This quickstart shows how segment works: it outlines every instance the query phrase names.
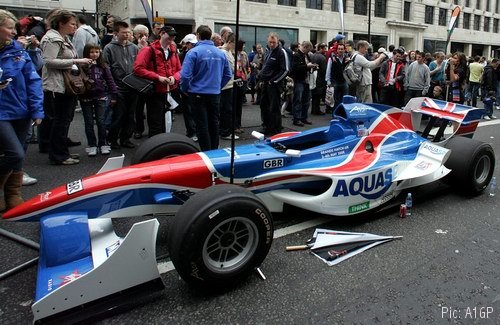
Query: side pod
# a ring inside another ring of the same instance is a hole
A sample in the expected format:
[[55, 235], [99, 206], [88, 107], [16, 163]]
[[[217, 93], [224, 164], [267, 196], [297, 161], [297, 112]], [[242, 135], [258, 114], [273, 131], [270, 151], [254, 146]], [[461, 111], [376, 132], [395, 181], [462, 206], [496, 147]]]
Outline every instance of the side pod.
[[36, 297], [32, 309], [34, 317], [33, 322], [37, 324], [54, 323], [70, 323], [77, 322], [110, 312], [126, 303], [125, 298], [130, 295], [134, 298], [145, 289], [149, 293], [154, 289], [164, 289], [157, 266], [155, 248], [159, 221], [152, 219], [134, 224], [126, 236], [122, 238], [115, 235], [110, 219], [88, 219], [85, 213], [51, 215], [41, 220], [40, 258], [38, 270]]

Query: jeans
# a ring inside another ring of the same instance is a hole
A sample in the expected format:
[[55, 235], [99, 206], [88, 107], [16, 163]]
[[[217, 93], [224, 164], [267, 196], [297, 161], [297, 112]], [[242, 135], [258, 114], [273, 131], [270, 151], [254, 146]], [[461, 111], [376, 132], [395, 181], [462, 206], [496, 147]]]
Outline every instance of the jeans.
[[469, 85], [469, 90], [471, 95], [472, 105], [473, 107], [477, 107], [477, 99], [481, 85], [480, 83], [470, 82]]
[[52, 115], [52, 119], [50, 129], [43, 132], [49, 132], [49, 144], [48, 142], [49, 159], [57, 163], [64, 161], [70, 157], [66, 139], [67, 139], [69, 130], [70, 124], [73, 119], [76, 105], [76, 96], [68, 95], [60, 93], [50, 92], [44, 92], [45, 99], [44, 102], [44, 110], [47, 115]]
[[222, 90], [220, 100], [219, 112], [220, 120], [220, 132], [219, 132], [222, 137], [229, 136], [232, 132], [232, 124], [231, 126], [232, 119], [233, 87], [228, 89]]
[[165, 125], [166, 101], [166, 94], [155, 93], [147, 97], [146, 102], [147, 117], [148, 129], [148, 138], [158, 134], [165, 133], [166, 130]]
[[189, 103], [195, 123], [198, 142], [202, 151], [217, 149], [219, 145], [219, 111], [220, 95], [208, 94], [199, 94], [189, 93]]
[[349, 93], [349, 87], [346, 81], [343, 83], [335, 83], [333, 84], [334, 90], [334, 110], [342, 103], [343, 97]]
[[264, 131], [270, 134], [280, 133], [282, 129], [280, 94], [280, 85], [274, 83], [264, 82], [262, 87], [261, 102], [260, 101], [261, 114], [264, 125], [265, 130]]
[[135, 91], [119, 89], [116, 105], [112, 109], [112, 121], [109, 130], [108, 137], [108, 141], [115, 144], [119, 138], [122, 143], [128, 141], [132, 135], [135, 127], [135, 109], [137, 105], [138, 95]]
[[302, 81], [295, 81], [294, 85], [293, 102], [293, 110], [292, 108], [294, 122], [301, 121], [306, 121], [308, 116], [308, 112], [310, 103], [310, 94], [309, 85]]
[[0, 120], [0, 141], [4, 155], [0, 159], [0, 174], [6, 174], [12, 171], [21, 171], [25, 155], [24, 145], [30, 128], [31, 128], [31, 119], [27, 118], [28, 119], [8, 120]]
[[[105, 112], [107, 105], [107, 100], [91, 99], [87, 100], [80, 100], [80, 104], [81, 106], [85, 124], [85, 133], [87, 138], [88, 146], [93, 147], [102, 146], [106, 144]], [[97, 142], [96, 138], [94, 128], [94, 115], [97, 128], [98, 140]]]

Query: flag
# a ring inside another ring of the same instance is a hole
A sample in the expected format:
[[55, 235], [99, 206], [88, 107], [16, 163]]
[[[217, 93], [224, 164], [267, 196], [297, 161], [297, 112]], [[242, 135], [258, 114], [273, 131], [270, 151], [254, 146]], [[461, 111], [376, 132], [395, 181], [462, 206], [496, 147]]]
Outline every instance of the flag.
[[330, 266], [337, 264], [344, 260], [371, 248], [389, 241], [402, 238], [398, 236], [381, 236], [368, 233], [360, 233], [348, 232], [324, 229], [316, 229], [311, 240], [309, 240], [307, 245], [299, 246], [293, 246], [287, 247], [287, 251], [311, 248], [310, 249], [311, 253], [322, 260]]
[[343, 36], [344, 34], [344, 29], [345, 31], [344, 22], [344, 13], [343, 4], [343, 0], [338, 0], [338, 8], [340, 16], [341, 28], [341, 32]]
[[459, 6], [456, 6], [452, 11], [452, 12], [449, 24], [447, 30], [447, 34], [446, 49], [447, 49], [450, 39], [455, 27], [457, 19], [460, 14], [461, 10]]
[[153, 0], [140, 0], [142, 4], [149, 22], [151, 27], [153, 26], [153, 11], [152, 13]]

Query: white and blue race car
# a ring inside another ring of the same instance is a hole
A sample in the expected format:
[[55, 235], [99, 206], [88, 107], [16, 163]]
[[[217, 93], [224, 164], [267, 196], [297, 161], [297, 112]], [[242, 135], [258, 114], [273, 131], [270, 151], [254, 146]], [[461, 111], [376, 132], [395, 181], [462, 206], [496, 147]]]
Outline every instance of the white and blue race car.
[[[480, 194], [489, 183], [494, 171], [495, 157], [491, 145], [471, 139], [483, 113], [481, 109], [425, 98], [413, 98], [403, 110], [382, 105], [356, 103], [353, 97], [346, 96], [343, 103], [336, 109], [329, 125], [301, 132], [286, 132], [267, 138], [254, 131], [257, 142], [236, 147], [234, 153], [234, 173], [231, 174], [231, 149], [225, 148], [201, 153], [192, 140], [177, 134], [162, 134], [149, 139], [138, 148], [131, 166], [121, 168], [120, 158], [111, 158], [98, 174], [83, 178], [46, 192], [5, 213], [3, 218], [14, 221], [39, 221], [41, 225], [41, 248], [36, 299], [32, 309], [36, 320], [44, 320], [73, 311], [80, 306], [146, 283], [157, 283], [160, 278], [155, 263], [155, 245], [158, 222], [154, 219], [136, 224], [124, 239], [114, 234], [110, 219], [146, 215], [156, 216], [171, 215], [173, 219], [168, 236], [170, 256], [177, 271], [188, 283], [201, 288], [225, 288], [244, 279], [261, 264], [270, 249], [273, 237], [273, 213], [282, 211], [285, 204], [328, 215], [350, 216], [378, 208], [407, 189], [444, 179], [469, 195]], [[112, 270], [131, 270], [117, 276]]]

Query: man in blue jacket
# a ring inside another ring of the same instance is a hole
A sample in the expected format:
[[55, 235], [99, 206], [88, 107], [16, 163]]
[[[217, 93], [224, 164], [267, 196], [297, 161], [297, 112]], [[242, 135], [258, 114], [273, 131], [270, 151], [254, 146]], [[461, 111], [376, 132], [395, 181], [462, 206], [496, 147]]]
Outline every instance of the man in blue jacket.
[[217, 48], [211, 40], [212, 31], [207, 25], [202, 25], [197, 28], [196, 33], [197, 39], [199, 40], [195, 47], [186, 54], [181, 71], [180, 88], [183, 93], [187, 93], [190, 106], [192, 111], [192, 115], [196, 125], [196, 131], [201, 151], [217, 149], [219, 144], [219, 114], [218, 110], [221, 90], [224, 85], [231, 79], [232, 75], [231, 69], [225, 55], [221, 50]]

